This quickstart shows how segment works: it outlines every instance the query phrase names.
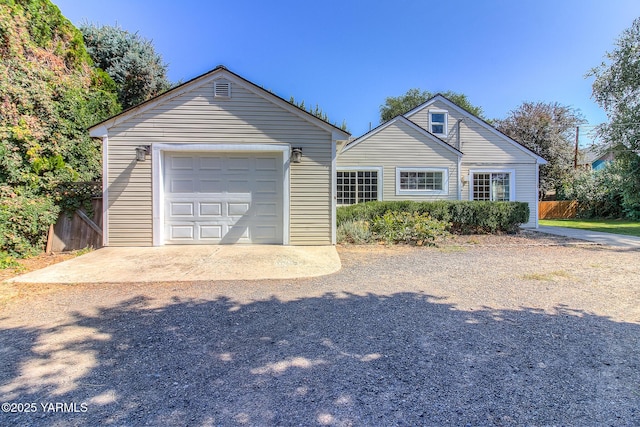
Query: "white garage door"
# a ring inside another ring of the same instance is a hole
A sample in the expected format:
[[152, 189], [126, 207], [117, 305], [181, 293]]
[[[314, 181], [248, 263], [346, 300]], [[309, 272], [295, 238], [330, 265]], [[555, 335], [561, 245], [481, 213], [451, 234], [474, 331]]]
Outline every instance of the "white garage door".
[[224, 153], [165, 152], [164, 163], [164, 200], [165, 244], [221, 244], [244, 243], [279, 244], [283, 243], [283, 175], [281, 155], [274, 153], [253, 154], [249, 153]]

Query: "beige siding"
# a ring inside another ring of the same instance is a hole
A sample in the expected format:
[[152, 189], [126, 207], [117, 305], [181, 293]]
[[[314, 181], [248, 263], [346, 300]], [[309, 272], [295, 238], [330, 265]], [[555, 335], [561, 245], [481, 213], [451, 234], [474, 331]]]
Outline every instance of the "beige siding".
[[433, 110], [446, 110], [448, 114], [448, 133], [444, 141], [455, 147], [458, 140], [457, 124], [460, 119], [460, 149], [464, 154], [464, 161], [477, 163], [478, 162], [499, 163], [503, 162], [514, 163], [534, 163], [535, 159], [529, 154], [517, 146], [466, 116], [450, 108], [444, 103], [436, 102], [408, 117], [412, 121], [425, 129], [429, 129], [429, 112]]
[[[367, 167], [383, 167], [383, 200], [414, 200], [457, 199], [457, 177], [458, 157], [455, 152], [439, 145], [423, 133], [401, 121], [397, 121], [386, 128], [362, 141], [346, 151], [338, 155], [337, 162], [337, 168], [358, 166]], [[396, 194], [396, 167], [421, 167], [448, 168], [448, 194], [442, 195], [415, 195], [409, 196]]]
[[[536, 159], [531, 155], [517, 146], [466, 116], [440, 102], [434, 103], [408, 117], [413, 122], [428, 129], [429, 121], [429, 111], [434, 110], [446, 110], [448, 114], [448, 133], [445, 139], [448, 143], [454, 146], [460, 141], [460, 149], [463, 153], [461, 173], [470, 182], [469, 170], [473, 169], [498, 170], [515, 170], [515, 200], [529, 203], [530, 211], [529, 222], [523, 225], [527, 227], [534, 227], [536, 223], [537, 207]], [[462, 200], [470, 200], [469, 184], [462, 187]], [[459, 127], [460, 134], [458, 139], [458, 120], [462, 120]]]
[[108, 228], [109, 245], [116, 246], [150, 246], [152, 241], [152, 226], [151, 161], [135, 162], [135, 148], [115, 138], [113, 140], [109, 139], [108, 144], [109, 165], [108, 174]]
[[149, 246], [153, 244], [152, 197], [152, 161], [135, 162], [135, 149], [137, 145], [160, 143], [168, 144], [195, 143], [218, 144], [289, 144], [303, 149], [303, 162], [290, 166], [290, 245], [331, 244], [331, 133], [313, 124], [249, 90], [247, 85], [232, 82], [231, 99], [213, 98], [213, 79], [204, 79], [193, 83], [194, 87], [128, 119], [110, 128], [108, 138], [109, 246]]
[[[434, 142], [404, 123], [398, 121], [393, 125], [372, 136], [337, 157], [337, 167], [383, 167], [383, 200], [410, 199], [414, 200], [437, 199], [457, 199], [457, 157], [448, 151], [438, 147]], [[458, 147], [463, 153], [461, 169], [461, 176], [465, 177], [467, 182], [461, 189], [461, 200], [469, 200], [470, 169], [489, 170], [509, 170], [515, 173], [515, 200], [529, 203], [531, 217], [524, 227], [532, 227], [536, 226], [537, 208], [537, 168], [536, 159], [531, 154], [467, 116], [458, 112], [442, 102], [437, 101], [407, 117], [423, 129], [429, 129], [429, 112], [433, 110], [448, 111], [448, 131], [445, 141], [453, 147]], [[396, 196], [396, 174], [394, 169], [398, 166], [449, 167], [449, 194], [445, 196]]]

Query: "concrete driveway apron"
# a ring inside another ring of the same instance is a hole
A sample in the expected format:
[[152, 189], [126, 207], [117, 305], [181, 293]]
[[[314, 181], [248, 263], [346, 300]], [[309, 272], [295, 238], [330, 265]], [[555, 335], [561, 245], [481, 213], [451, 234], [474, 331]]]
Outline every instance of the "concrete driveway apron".
[[291, 279], [327, 275], [337, 271], [342, 267], [335, 246], [232, 245], [209, 246], [205, 245], [191, 245], [189, 246], [135, 247], [110, 247], [97, 250], [67, 261], [9, 279], [8, 282], [25, 283], [117, 283], [236, 280]]

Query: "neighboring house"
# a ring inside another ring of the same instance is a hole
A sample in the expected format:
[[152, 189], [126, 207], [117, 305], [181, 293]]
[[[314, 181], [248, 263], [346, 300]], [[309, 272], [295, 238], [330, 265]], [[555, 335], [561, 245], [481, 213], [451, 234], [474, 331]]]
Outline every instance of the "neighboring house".
[[530, 209], [530, 218], [524, 227], [538, 227], [538, 186], [539, 166], [547, 162], [522, 145], [441, 95], [437, 95], [416, 108], [383, 124], [360, 137], [347, 143], [338, 153], [337, 164], [337, 205], [344, 205], [373, 200], [479, 200], [528, 202]]
[[327, 245], [335, 243], [335, 163], [337, 142], [348, 138], [349, 134], [280, 98], [222, 67], [217, 68], [144, 103], [90, 128], [91, 136], [102, 139], [103, 148], [103, 238], [105, 246], [158, 246], [168, 244], [210, 244], [255, 243], [295, 245]]
[[584, 150], [582, 154], [583, 154], [584, 160], [582, 166], [595, 171], [604, 169], [607, 165], [615, 159], [615, 151], [610, 148], [605, 148], [601, 146], [593, 146]]

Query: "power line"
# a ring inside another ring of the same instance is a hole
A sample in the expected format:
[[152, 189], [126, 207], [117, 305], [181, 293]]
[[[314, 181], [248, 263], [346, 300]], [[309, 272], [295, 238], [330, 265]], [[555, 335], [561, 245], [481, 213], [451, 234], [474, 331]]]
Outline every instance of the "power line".
[[611, 126], [636, 126], [640, 125], [640, 122], [627, 122], [623, 123], [603, 123], [596, 125], [588, 125], [590, 124], [583, 125], [579, 125], [579, 127], [599, 127], [604, 125]]

